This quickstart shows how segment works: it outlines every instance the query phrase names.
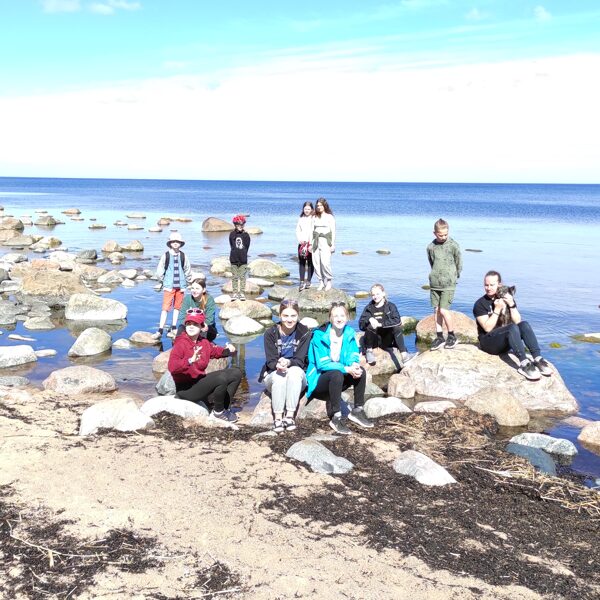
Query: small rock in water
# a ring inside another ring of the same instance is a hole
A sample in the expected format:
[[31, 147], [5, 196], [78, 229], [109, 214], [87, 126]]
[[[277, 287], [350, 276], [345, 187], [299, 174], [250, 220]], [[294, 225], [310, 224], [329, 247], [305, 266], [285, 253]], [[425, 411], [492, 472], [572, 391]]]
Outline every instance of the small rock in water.
[[468, 252], [481, 253], [482, 251], [483, 250], [477, 249], [466, 248], [465, 251]]
[[552, 348], [555, 349], [563, 348], [561, 344], [556, 342], [553, 342], [548, 345]]
[[342, 250], [341, 254], [344, 255], [354, 255], [359, 253], [355, 250], [351, 249], [345, 249], [347, 250]]
[[573, 335], [572, 338], [578, 341], [593, 343], [600, 343], [600, 331], [595, 333], [588, 333], [577, 335]]
[[8, 339], [16, 340], [21, 341], [34, 342], [35, 338], [30, 337], [22, 336], [18, 334], [10, 334], [9, 336], [8, 334]]
[[113, 348], [118, 349], [131, 349], [131, 343], [128, 339], [124, 338], [118, 338], [112, 345]]
[[131, 213], [126, 215], [128, 217], [126, 218], [135, 219], [146, 219], [146, 215], [142, 213]]
[[354, 297], [357, 298], [368, 298], [370, 295], [371, 294], [367, 291], [362, 290], [355, 292]]
[[51, 357], [57, 355], [57, 351], [53, 349], [43, 349], [35, 351], [35, 355], [39, 358], [47, 357]]
[[144, 331], [136, 331], [130, 336], [129, 341], [135, 343], [140, 344], [153, 345], [160, 344], [160, 339], [155, 338], [154, 334]]
[[426, 290], [430, 290], [430, 285], [426, 284], [421, 286], [421, 289]]
[[376, 250], [376, 253], [382, 255], [387, 255], [391, 254], [391, 251], [387, 249], [380, 249]]

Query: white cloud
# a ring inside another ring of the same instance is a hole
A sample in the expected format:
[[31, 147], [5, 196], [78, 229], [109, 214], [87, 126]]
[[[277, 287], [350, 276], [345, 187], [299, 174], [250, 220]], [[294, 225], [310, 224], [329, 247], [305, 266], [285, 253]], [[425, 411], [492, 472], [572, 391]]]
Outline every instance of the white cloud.
[[130, 2], [122, 0], [106, 0], [106, 2], [98, 2], [90, 4], [88, 8], [92, 13], [104, 15], [113, 15], [118, 10], [123, 10], [132, 11], [141, 9], [142, 6], [140, 2]]
[[534, 9], [534, 16], [537, 21], [541, 22], [545, 22], [551, 20], [552, 16], [550, 12], [541, 5], [537, 5]]
[[220, 78], [218, 87], [199, 77], [170, 77], [76, 92], [18, 98], [0, 98], [0, 126], [4, 140], [0, 148], [0, 172], [13, 176], [129, 177], [212, 179], [255, 179], [389, 181], [598, 182], [597, 158], [600, 154], [600, 121], [595, 117], [600, 100], [600, 80], [589, 75], [600, 70], [600, 55], [578, 55], [540, 60], [429, 68], [383, 68], [377, 71], [340, 67], [335, 61], [314, 66], [282, 61], [272, 68], [238, 70]]
[[483, 20], [486, 18], [486, 15], [479, 10], [478, 8], [474, 7], [465, 15], [465, 18], [469, 21], [475, 21], [475, 22]]
[[80, 0], [41, 0], [42, 8], [45, 13], [74, 12], [81, 10]]

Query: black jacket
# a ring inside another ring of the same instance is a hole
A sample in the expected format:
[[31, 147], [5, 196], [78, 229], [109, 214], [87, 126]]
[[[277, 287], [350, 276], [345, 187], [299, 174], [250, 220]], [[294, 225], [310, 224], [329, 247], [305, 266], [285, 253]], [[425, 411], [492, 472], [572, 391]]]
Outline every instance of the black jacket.
[[238, 266], [247, 264], [248, 251], [250, 244], [250, 235], [245, 231], [237, 232], [239, 231], [234, 231], [229, 234], [230, 252], [230, 264]]
[[[276, 365], [280, 356], [280, 337], [279, 326], [275, 325], [267, 330], [264, 335], [264, 346], [266, 361], [258, 378], [258, 382], [262, 382], [266, 374], [276, 370]], [[309, 344], [312, 336], [311, 330], [301, 323], [297, 323], [295, 331], [294, 348], [294, 354], [290, 361], [290, 366], [298, 366], [304, 370], [307, 368], [307, 356]]]
[[361, 314], [359, 321], [359, 329], [365, 332], [369, 325], [369, 319], [374, 316], [375, 311], [383, 310], [383, 318], [381, 324], [382, 327], [389, 327], [397, 325], [401, 325], [401, 317], [397, 308], [394, 304], [386, 300], [382, 308], [377, 310], [373, 301], [369, 302]]

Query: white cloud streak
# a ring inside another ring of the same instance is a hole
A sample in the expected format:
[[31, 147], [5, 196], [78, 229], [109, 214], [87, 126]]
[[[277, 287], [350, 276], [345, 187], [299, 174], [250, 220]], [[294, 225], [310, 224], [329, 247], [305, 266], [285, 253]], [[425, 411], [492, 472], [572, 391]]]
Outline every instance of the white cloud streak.
[[595, 117], [600, 100], [600, 81], [589, 75], [600, 70], [599, 55], [581, 55], [548, 59], [422, 69], [341, 70], [333, 63], [321, 68], [297, 70], [295, 65], [235, 71], [214, 86], [200, 77], [173, 77], [70, 93], [0, 99], [0, 129], [4, 134], [0, 148], [0, 172], [13, 176], [148, 177], [152, 178], [413, 181], [598, 182], [597, 158], [600, 154], [600, 122]]
[[539, 5], [534, 8], [534, 15], [535, 19], [539, 22], [546, 22], [552, 19], [552, 14], [544, 7]]
[[43, 12], [48, 13], [75, 12], [81, 10], [81, 5], [79, 0], [42, 0], [41, 3]]

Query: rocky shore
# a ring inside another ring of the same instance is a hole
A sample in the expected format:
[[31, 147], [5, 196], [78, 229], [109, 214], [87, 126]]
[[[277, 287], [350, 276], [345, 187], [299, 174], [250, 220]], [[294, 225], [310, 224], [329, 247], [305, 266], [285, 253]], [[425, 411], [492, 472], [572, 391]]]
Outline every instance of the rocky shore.
[[[376, 349], [377, 364], [368, 366], [367, 414], [376, 420], [376, 429], [341, 439], [328, 431], [323, 402], [300, 402], [298, 431], [281, 436], [271, 433], [270, 399], [264, 392], [253, 411], [243, 410], [237, 425], [215, 424], [204, 407], [173, 398], [174, 387], [166, 368], [169, 352], [157, 352], [150, 368], [158, 380], [153, 397], [120, 390], [116, 379], [100, 367], [113, 350], [156, 345], [149, 329], [118, 338], [128, 318], [128, 305], [105, 295], [153, 279], [152, 270], [124, 265], [130, 257], [142, 258], [145, 246], [137, 239], [124, 246], [108, 240], [99, 251], [65, 252], [58, 237], [23, 234], [28, 221], [5, 215], [0, 218], [0, 241], [9, 251], [0, 257], [0, 326], [4, 337], [0, 352], [0, 436], [5, 466], [0, 478], [4, 516], [2, 530], [5, 564], [0, 590], [18, 597], [114, 598], [121, 594], [153, 598], [213, 597], [284, 598], [291, 597], [348, 598], [483, 598], [592, 597], [600, 593], [597, 541], [600, 527], [600, 493], [583, 485], [567, 468], [577, 450], [570, 442], [538, 433], [544, 418], [569, 418], [579, 407], [558, 373], [533, 384], [518, 375], [513, 356], [490, 356], [478, 350], [474, 320], [455, 312], [460, 345], [452, 351], [423, 352], [399, 372], [397, 355]], [[342, 290], [299, 292], [283, 266], [263, 256], [251, 262], [245, 302], [230, 300], [229, 259], [219, 256], [211, 261], [210, 275], [223, 281], [217, 301], [225, 333], [238, 344], [251, 340], [273, 324], [274, 309], [282, 298], [298, 299], [304, 322], [311, 328], [322, 322], [332, 301], [342, 301], [355, 310], [356, 298]], [[66, 327], [77, 337], [66, 353], [76, 365], [52, 370], [39, 387], [30, 383], [22, 371], [54, 350], [36, 347], [34, 331]], [[580, 428], [580, 443], [600, 454], [600, 423], [571, 417], [570, 425]], [[427, 343], [433, 332], [432, 319], [403, 318], [405, 329]], [[41, 213], [31, 223], [52, 229], [61, 219]], [[20, 321], [33, 337], [8, 333]], [[224, 225], [211, 217], [202, 226], [218, 232]], [[68, 209], [64, 218], [81, 219], [76, 209]], [[226, 359], [211, 362], [210, 369], [224, 368]], [[167, 219], [156, 224], [158, 231], [173, 222]], [[111, 541], [98, 551], [98, 539]], [[142, 222], [144, 214], [127, 217]]]

